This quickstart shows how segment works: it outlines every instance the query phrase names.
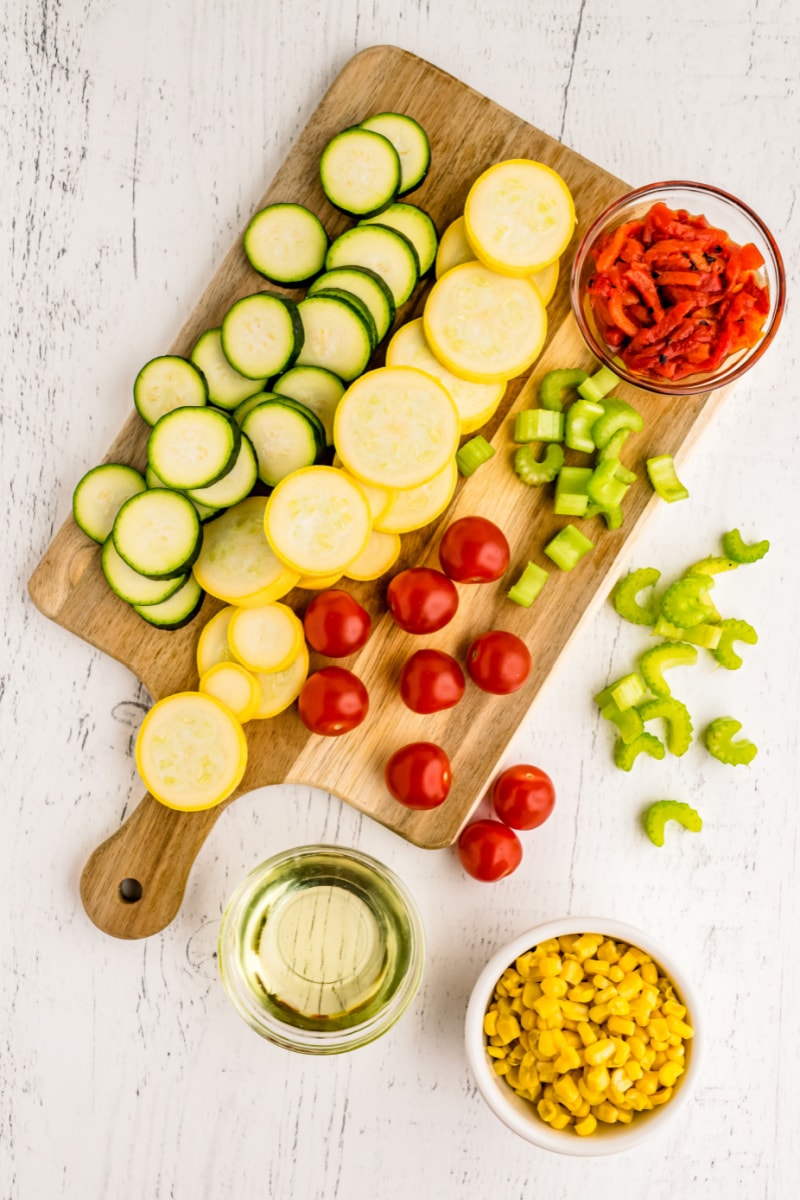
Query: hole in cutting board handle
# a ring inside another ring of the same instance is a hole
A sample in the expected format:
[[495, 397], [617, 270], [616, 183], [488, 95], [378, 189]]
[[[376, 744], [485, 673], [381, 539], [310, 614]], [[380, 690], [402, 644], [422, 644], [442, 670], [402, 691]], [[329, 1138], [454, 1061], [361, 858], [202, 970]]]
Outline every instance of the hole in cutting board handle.
[[119, 885], [119, 893], [121, 898], [125, 903], [132, 904], [136, 903], [142, 898], [143, 890], [141, 883], [136, 879], [128, 877], [122, 880]]

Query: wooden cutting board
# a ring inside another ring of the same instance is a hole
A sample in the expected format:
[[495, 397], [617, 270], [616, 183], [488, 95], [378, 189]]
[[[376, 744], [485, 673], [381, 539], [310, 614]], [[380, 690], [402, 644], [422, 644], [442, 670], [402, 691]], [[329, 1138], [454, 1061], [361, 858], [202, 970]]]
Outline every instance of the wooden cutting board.
[[[581, 235], [601, 209], [627, 189], [625, 184], [436, 67], [394, 46], [379, 46], [360, 53], [347, 64], [321, 102], [258, 206], [280, 200], [301, 201], [317, 213], [333, 237], [352, 223], [327, 203], [317, 177], [320, 154], [332, 134], [381, 110], [413, 115], [429, 132], [433, 161], [427, 181], [408, 199], [429, 211], [440, 232], [461, 213], [471, 181], [490, 164], [515, 156], [545, 161], [564, 177], [575, 198], [579, 222], [548, 311], [550, 330], [546, 350], [527, 379], [512, 380], [499, 411], [483, 432], [498, 451], [470, 480], [461, 482], [448, 512], [433, 525], [403, 538], [402, 556], [395, 569], [427, 563], [438, 566], [437, 545], [445, 524], [457, 517], [476, 512], [498, 523], [513, 547], [509, 576], [495, 585], [461, 586], [459, 614], [446, 629], [430, 637], [414, 638], [396, 629], [384, 608], [385, 581], [346, 586], [372, 614], [375, 629], [366, 647], [348, 663], [363, 679], [370, 693], [370, 715], [357, 732], [337, 739], [308, 734], [293, 708], [273, 720], [248, 724], [249, 763], [238, 795], [267, 784], [301, 781], [330, 791], [423, 848], [451, 844], [486, 789], [502, 752], [583, 618], [606, 595], [620, 560], [654, 498], [645, 477], [644, 459], [654, 453], [679, 454], [708, 418], [719, 394], [671, 401], [630, 388], [619, 388], [646, 416], [646, 432], [628, 440], [625, 460], [640, 476], [627, 497], [623, 529], [608, 533], [599, 518], [582, 525], [596, 547], [573, 572], [564, 575], [543, 556], [543, 546], [567, 520], [553, 516], [550, 491], [522, 486], [511, 469], [513, 413], [534, 403], [540, 376], [555, 366], [593, 366], [569, 310], [569, 266]], [[199, 616], [183, 630], [163, 633], [146, 624], [110, 592], [101, 573], [99, 550], [68, 517], [30, 580], [31, 597], [44, 614], [128, 666], [156, 699], [197, 685], [195, 647], [203, 625], [222, 605], [208, 597]], [[80, 884], [87, 915], [104, 931], [126, 939], [147, 936], [163, 928], [178, 912], [191, 864], [224, 807], [191, 815], [167, 810], [147, 794], [126, 822], [90, 856]], [[504, 628], [522, 636], [532, 650], [533, 670], [525, 687], [510, 697], [491, 697], [470, 684], [462, 702], [449, 712], [424, 717], [408, 711], [399, 699], [397, 683], [402, 664], [412, 650], [432, 644], [462, 659], [473, 636], [491, 628]], [[383, 785], [383, 764], [396, 747], [419, 739], [439, 742], [452, 758], [453, 787], [447, 802], [437, 810], [413, 813], [393, 801]], [[240, 238], [228, 254], [169, 352], [186, 356], [203, 330], [217, 325], [233, 301], [265, 285], [247, 264]], [[532, 610], [521, 609], [505, 599], [506, 588], [530, 559], [551, 568], [550, 580]], [[106, 458], [143, 468], [147, 430], [134, 411]], [[419, 313], [428, 287], [420, 287], [397, 319], [402, 322]], [[119, 883], [132, 879], [141, 884], [141, 899], [125, 901]], [[286, 599], [301, 612], [311, 595], [297, 590]]]

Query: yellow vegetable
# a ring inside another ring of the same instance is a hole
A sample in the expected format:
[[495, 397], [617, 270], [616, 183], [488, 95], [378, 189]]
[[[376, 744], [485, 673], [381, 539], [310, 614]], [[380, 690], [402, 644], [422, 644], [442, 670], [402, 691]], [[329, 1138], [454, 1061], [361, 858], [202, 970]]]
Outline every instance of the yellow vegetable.
[[480, 260], [493, 269], [514, 276], [526, 276], [538, 271], [559, 258], [570, 242], [576, 221], [573, 200], [564, 180], [553, 170], [541, 163], [525, 159], [512, 159], [494, 165], [478, 177], [467, 196], [464, 213], [466, 234], [469, 245]]

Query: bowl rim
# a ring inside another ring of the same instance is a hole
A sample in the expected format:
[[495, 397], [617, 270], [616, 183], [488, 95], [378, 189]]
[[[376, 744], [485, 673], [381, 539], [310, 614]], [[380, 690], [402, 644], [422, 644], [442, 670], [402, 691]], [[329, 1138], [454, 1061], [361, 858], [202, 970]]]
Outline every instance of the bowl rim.
[[[686, 1106], [691, 1098], [702, 1066], [705, 1044], [702, 1010], [694, 987], [667, 947], [643, 930], [612, 918], [578, 915], [543, 922], [522, 933], [498, 949], [482, 970], [472, 990], [465, 1018], [465, 1045], [468, 1062], [479, 1091], [491, 1110], [512, 1131], [541, 1149], [575, 1157], [599, 1157], [628, 1151], [664, 1129]], [[614, 1132], [608, 1136], [580, 1138], [567, 1130], [555, 1130], [534, 1115], [530, 1117], [518, 1111], [511, 1101], [512, 1093], [506, 1098], [498, 1086], [499, 1078], [492, 1069], [485, 1050], [483, 1019], [495, 985], [503, 971], [522, 953], [548, 938], [586, 932], [601, 933], [636, 946], [652, 956], [671, 978], [690, 1014], [695, 1033], [686, 1071], [678, 1088], [668, 1103], [626, 1126], [613, 1126]]]
[[[609, 204], [595, 219], [585, 233], [573, 258], [570, 279], [570, 296], [572, 311], [582, 337], [592, 353], [621, 379], [643, 390], [666, 396], [689, 396], [715, 390], [732, 383], [758, 362], [774, 338], [781, 324], [786, 301], [786, 283], [784, 262], [775, 238], [763, 220], [748, 204], [724, 189], [695, 181], [673, 179], [648, 184], [628, 191]], [[692, 383], [691, 375], [685, 381], [673, 384], [668, 381], [646, 380], [614, 360], [606, 347], [595, 337], [584, 316], [579, 292], [580, 270], [599, 232], [612, 216], [631, 204], [645, 200], [649, 194], [670, 189], [683, 189], [711, 196], [730, 205], [745, 215], [756, 227], [764, 239], [774, 260], [778, 288], [773, 315], [761, 341], [745, 357], [741, 357], [729, 368], [698, 383]]]

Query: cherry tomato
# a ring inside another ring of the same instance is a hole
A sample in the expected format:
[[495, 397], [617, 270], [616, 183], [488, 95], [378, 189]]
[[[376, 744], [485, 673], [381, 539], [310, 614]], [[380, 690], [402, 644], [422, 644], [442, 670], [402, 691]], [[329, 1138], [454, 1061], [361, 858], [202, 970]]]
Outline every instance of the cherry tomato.
[[435, 808], [442, 804], [447, 797], [451, 784], [451, 769], [448, 757], [444, 750], [436, 744], [428, 742], [406, 744], [392, 755], [385, 768], [385, 780], [388, 790], [395, 799], [407, 807], [422, 810]]
[[443, 573], [431, 568], [409, 568], [394, 576], [387, 589], [387, 603], [392, 616], [398, 626], [406, 632], [414, 634], [422, 634], [434, 632], [444, 627], [453, 617], [458, 607], [458, 593], [452, 581]]
[[341, 667], [331, 666], [322, 669], [310, 675], [304, 683], [298, 698], [299, 715], [304, 724], [311, 732], [328, 736], [337, 736], [348, 732], [358, 726], [367, 715], [369, 704], [367, 689], [359, 678], [351, 672]]
[[445, 573], [453, 580], [463, 583], [476, 583], [489, 582], [499, 579], [508, 568], [510, 557], [509, 545], [505, 536], [497, 526], [487, 519], [477, 516], [468, 516], [458, 520], [449, 526], [442, 538], [439, 549], [440, 562]]
[[465, 689], [464, 675], [458, 663], [448, 654], [435, 649], [427, 648], [415, 652], [403, 666], [400, 681], [400, 690], [403, 701], [414, 712], [428, 714], [452, 707], [460, 701]]
[[303, 622], [306, 639], [315, 650], [330, 657], [344, 657], [352, 654], [363, 646], [369, 638], [371, 627], [371, 617], [347, 592], [337, 589], [331, 589], [320, 593], [312, 599], [305, 611]]
[[508, 768], [502, 772], [495, 782], [492, 794], [493, 804], [498, 817], [509, 826], [518, 830], [529, 830], [539, 826], [551, 815], [555, 802], [555, 790], [551, 778], [539, 768], [524, 763]]
[[519, 838], [506, 824], [490, 819], [481, 819], [467, 826], [461, 834], [458, 843], [458, 854], [465, 871], [477, 880], [489, 882], [496, 881], [512, 873], [518, 866], [522, 857], [522, 848]]
[[518, 690], [525, 682], [531, 670], [531, 655], [525, 643], [513, 633], [498, 630], [484, 633], [473, 641], [467, 652], [466, 665], [469, 676], [482, 690], [494, 694], [508, 694]]

